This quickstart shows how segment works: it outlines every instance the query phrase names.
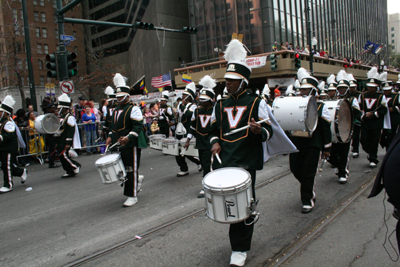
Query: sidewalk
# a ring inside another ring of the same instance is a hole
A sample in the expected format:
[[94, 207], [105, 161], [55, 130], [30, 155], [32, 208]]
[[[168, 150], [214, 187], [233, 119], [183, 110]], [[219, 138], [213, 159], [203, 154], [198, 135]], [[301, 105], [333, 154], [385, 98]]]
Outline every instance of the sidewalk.
[[[281, 266], [294, 266], [323, 267], [325, 266], [380, 267], [384, 266], [389, 267], [400, 266], [400, 259], [397, 263], [392, 261], [382, 245], [385, 240], [386, 228], [384, 221], [385, 210], [383, 205], [385, 204], [386, 208], [386, 217], [388, 229], [388, 237], [395, 229], [397, 221], [392, 215], [393, 207], [384, 197], [383, 193], [374, 198], [366, 199], [372, 187], [369, 187], [366, 191], [351, 204], [308, 243], [286, 262]], [[386, 241], [386, 248], [394, 260], [397, 258], [396, 254], [388, 241]], [[395, 234], [391, 237], [391, 241], [396, 250], [398, 251], [396, 236]]]

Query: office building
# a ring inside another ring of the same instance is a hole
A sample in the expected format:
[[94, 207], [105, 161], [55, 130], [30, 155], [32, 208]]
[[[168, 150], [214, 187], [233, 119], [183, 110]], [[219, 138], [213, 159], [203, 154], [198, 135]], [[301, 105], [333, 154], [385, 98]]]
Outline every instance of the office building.
[[395, 13], [397, 14], [389, 14], [388, 29], [388, 36], [390, 51], [396, 53], [400, 53], [400, 13]]

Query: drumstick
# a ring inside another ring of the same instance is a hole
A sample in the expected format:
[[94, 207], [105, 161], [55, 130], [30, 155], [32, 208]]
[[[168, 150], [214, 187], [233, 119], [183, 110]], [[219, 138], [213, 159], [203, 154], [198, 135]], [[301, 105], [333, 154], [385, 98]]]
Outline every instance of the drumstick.
[[218, 153], [215, 154], [215, 155], [219, 163], [222, 164], [222, 162], [220, 158]]
[[181, 152], [180, 154], [183, 158], [185, 154], [185, 153], [187, 149], [188, 148], [184, 148]]
[[[224, 136], [227, 136], [238, 132], [241, 131], [245, 130], [251, 127], [252, 126], [249, 125], [236, 129], [224, 134]], [[267, 119], [256, 122], [258, 124], [260, 124], [269, 120], [269, 118]]]
[[322, 159], [321, 166], [320, 164], [319, 172], [322, 172], [323, 171], [323, 167], [326, 160], [327, 159]]

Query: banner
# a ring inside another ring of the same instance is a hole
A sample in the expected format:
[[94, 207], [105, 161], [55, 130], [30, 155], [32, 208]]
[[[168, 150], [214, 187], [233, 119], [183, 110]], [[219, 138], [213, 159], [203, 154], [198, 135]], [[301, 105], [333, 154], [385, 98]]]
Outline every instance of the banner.
[[263, 57], [256, 57], [246, 58], [246, 64], [251, 68], [259, 68], [265, 66], [266, 62], [266, 56], [261, 56]]

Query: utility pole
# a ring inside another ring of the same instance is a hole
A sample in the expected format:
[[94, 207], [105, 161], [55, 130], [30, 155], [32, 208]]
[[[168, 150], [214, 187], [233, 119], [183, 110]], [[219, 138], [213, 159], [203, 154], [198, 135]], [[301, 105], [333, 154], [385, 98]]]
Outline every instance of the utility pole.
[[[26, 0], [22, 0], [22, 8], [24, 27], [26, 50], [27, 56], [28, 70], [29, 78], [30, 96], [34, 110], [37, 111], [37, 107], [36, 96], [34, 79], [33, 72], [32, 60], [31, 49], [30, 41], [29, 28], [27, 12]], [[23, 107], [24, 109], [27, 107]]]
[[309, 2], [310, 1], [306, 0], [306, 6], [305, 10], [306, 20], [307, 26], [306, 24], [307, 32], [307, 42], [309, 47], [310, 59], [310, 65], [309, 63], [311, 75], [313, 75], [313, 54], [312, 50], [311, 33], [311, 24], [310, 9]]

